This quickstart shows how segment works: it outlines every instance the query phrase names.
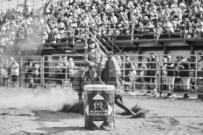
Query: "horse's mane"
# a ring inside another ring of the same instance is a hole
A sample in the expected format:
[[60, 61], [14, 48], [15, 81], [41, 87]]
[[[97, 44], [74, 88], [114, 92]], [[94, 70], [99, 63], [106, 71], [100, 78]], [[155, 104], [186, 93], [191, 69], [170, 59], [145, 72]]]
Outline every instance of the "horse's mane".
[[114, 67], [113, 67], [116, 73], [116, 75], [120, 75], [121, 74], [121, 70], [117, 59], [115, 58], [117, 57], [112, 56], [111, 59], [113, 63]]

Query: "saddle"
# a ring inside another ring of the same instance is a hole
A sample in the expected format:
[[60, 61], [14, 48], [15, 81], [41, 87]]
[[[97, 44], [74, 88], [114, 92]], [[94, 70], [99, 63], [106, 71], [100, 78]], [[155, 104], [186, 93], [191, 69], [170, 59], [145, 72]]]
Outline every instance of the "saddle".
[[85, 83], [86, 84], [102, 84], [103, 83], [101, 79], [101, 77], [102, 71], [96, 71], [99, 69], [93, 68], [85, 72], [83, 76], [83, 80]]

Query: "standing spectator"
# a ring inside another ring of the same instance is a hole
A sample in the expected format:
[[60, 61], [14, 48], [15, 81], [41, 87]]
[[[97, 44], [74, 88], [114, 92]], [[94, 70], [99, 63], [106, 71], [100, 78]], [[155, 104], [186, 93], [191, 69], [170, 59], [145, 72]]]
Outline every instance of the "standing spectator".
[[161, 76], [162, 86], [162, 90], [167, 90], [166, 85], [167, 87], [167, 77], [168, 79], [167, 75], [168, 71], [167, 70], [167, 63], [168, 61], [166, 57], [165, 58], [164, 56], [163, 61], [161, 65]]
[[72, 77], [74, 73], [75, 63], [74, 64], [73, 58], [69, 58], [68, 71], [69, 69], [69, 76]]
[[141, 90], [146, 90], [147, 89], [146, 84], [146, 82], [147, 78], [146, 80], [147, 76], [146, 78], [147, 74], [147, 66], [144, 62], [144, 65], [143, 63], [140, 69], [140, 83], [142, 84], [141, 88], [143, 89]]
[[38, 63], [34, 63], [33, 68], [33, 82], [34, 86], [32, 87], [37, 87], [37, 84], [41, 83], [40, 82], [40, 64]]
[[1, 69], [0, 75], [1, 73], [1, 77], [0, 80], [1, 78], [3, 82], [3, 86], [8, 86], [9, 72], [9, 62], [7, 59], [3, 64], [2, 62], [0, 69], [1, 67], [0, 71]]
[[[190, 70], [189, 64], [187, 60], [187, 58], [183, 58], [180, 63], [179, 66], [180, 71], [179, 74], [180, 77], [182, 82], [184, 91], [187, 91], [188, 93], [190, 86], [190, 73], [189, 68]], [[188, 98], [189, 97], [187, 93], [185, 93], [184, 98]]]
[[172, 60], [170, 54], [168, 57], [167, 55], [167, 59], [168, 61], [166, 66], [167, 72], [167, 79], [168, 77], [167, 82], [169, 91], [168, 96], [171, 96], [174, 89], [175, 75], [175, 66], [173, 62], [172, 64]]
[[125, 73], [125, 80], [126, 82], [130, 82], [130, 79], [128, 75], [129, 75], [130, 70], [132, 66], [132, 62], [129, 56], [126, 57], [125, 68], [126, 68]]
[[25, 74], [25, 83], [27, 86], [27, 87], [31, 88], [33, 84], [33, 68], [34, 70], [33, 63], [34, 61], [31, 59], [29, 59], [26, 64], [25, 67], [25, 72], [24, 70]]
[[[197, 68], [196, 68], [198, 63], [197, 63], [196, 59], [198, 59], [194, 56], [191, 56], [189, 60], [190, 64], [190, 79], [191, 77], [190, 81], [191, 87], [190, 86], [190, 91], [193, 92], [196, 90], [196, 86], [195, 88], [196, 84], [196, 79], [197, 75], [196, 74]], [[198, 75], [198, 72], [197, 73]]]
[[64, 75], [63, 76], [64, 72], [63, 74], [62, 71], [64, 67], [63, 62], [61, 57], [59, 57], [58, 62], [59, 63], [56, 63], [55, 77], [57, 78], [57, 83], [58, 85], [62, 85], [63, 80], [64, 78], [63, 79]]
[[197, 34], [198, 32], [198, 37], [201, 38], [203, 31], [203, 21], [202, 23], [201, 19], [197, 19], [196, 28]]
[[68, 69], [67, 69], [69, 65], [69, 63], [67, 59], [67, 56], [64, 56], [62, 59], [63, 66], [62, 69], [62, 77], [63, 79], [67, 79], [68, 77]]
[[130, 90], [132, 90], [132, 93], [129, 95], [135, 95], [136, 94], [135, 91], [135, 86], [137, 75], [137, 73], [136, 68], [138, 68], [134, 65], [131, 66], [131, 72], [130, 70], [128, 77], [129, 75], [130, 83]]
[[200, 51], [198, 54], [200, 58], [198, 60], [197, 67], [196, 70], [197, 68], [197, 73], [198, 77], [203, 77], [203, 51]]
[[[156, 77], [156, 69], [157, 65], [156, 61], [157, 63], [156, 56], [154, 53], [150, 53], [150, 58], [148, 60], [147, 67], [148, 69], [147, 74], [148, 78], [148, 82], [150, 85], [151, 87], [153, 85], [155, 91], [156, 87], [155, 81]], [[148, 85], [148, 90], [150, 90], [150, 88]]]
[[20, 69], [19, 71], [19, 65], [13, 57], [11, 57], [11, 67], [10, 65], [11, 71], [11, 79], [13, 87], [17, 87], [18, 83], [19, 73]]
[[177, 91], [182, 91], [182, 84], [181, 86], [182, 82], [181, 79], [179, 75], [180, 70], [179, 66], [181, 61], [183, 58], [182, 56], [177, 56], [175, 62], [174, 60], [175, 68], [175, 81], [174, 85], [175, 83], [174, 89]]

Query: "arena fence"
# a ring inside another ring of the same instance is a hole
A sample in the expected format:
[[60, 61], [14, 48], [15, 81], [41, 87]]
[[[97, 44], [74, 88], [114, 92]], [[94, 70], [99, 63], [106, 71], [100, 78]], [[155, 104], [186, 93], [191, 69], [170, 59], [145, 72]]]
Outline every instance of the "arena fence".
[[[203, 56], [197, 55], [184, 55], [180, 56], [174, 55], [163, 55], [161, 54], [157, 55], [153, 54], [149, 55], [133, 55], [114, 55], [118, 59], [118, 63], [120, 66], [121, 72], [121, 76], [124, 80], [125, 90], [135, 92], [135, 91], [144, 92], [157, 92], [170, 93], [179, 92], [192, 93], [202, 95], [203, 91], [201, 89], [203, 85]], [[28, 56], [10, 58], [2, 60], [1, 64], [0, 81], [0, 85], [6, 87], [33, 87], [31, 88], [40, 87], [59, 87], [66, 88], [71, 87], [70, 79], [71, 79], [70, 74], [76, 71], [81, 70], [87, 71], [88, 69], [84, 61], [84, 55], [67, 55], [62, 55]], [[74, 68], [68, 66], [68, 61], [71, 57], [75, 64]]]

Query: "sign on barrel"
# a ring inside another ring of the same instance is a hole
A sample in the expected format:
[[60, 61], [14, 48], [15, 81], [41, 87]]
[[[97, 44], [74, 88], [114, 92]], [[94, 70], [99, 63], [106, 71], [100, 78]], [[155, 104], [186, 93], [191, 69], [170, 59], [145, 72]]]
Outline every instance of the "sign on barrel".
[[93, 129], [91, 130], [97, 129], [110, 130], [114, 128], [115, 127], [114, 118], [114, 103], [115, 91], [115, 87], [112, 85], [86, 85], [84, 88], [84, 105], [85, 123], [85, 128], [88, 129]]

